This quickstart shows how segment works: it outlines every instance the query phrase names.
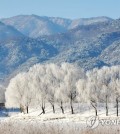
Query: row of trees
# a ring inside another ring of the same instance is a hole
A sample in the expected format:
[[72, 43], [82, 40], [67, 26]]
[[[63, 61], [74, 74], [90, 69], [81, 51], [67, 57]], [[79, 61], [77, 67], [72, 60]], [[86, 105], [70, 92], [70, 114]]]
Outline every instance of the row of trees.
[[36, 105], [37, 105], [41, 106], [42, 112], [44, 115], [45, 113], [45, 105], [47, 101], [51, 104], [53, 111], [54, 114], [55, 112], [55, 103], [57, 103], [60, 107], [63, 114], [64, 112], [64, 103], [68, 103], [69, 102], [71, 109], [71, 113], [74, 114], [73, 103], [75, 101], [82, 103], [90, 103], [93, 107], [95, 110], [96, 116], [97, 114], [97, 104], [101, 102], [105, 102], [106, 104], [106, 115], [108, 115], [108, 102], [114, 102], [116, 99], [117, 113], [118, 116], [118, 106], [120, 91], [120, 66], [106, 67], [101, 68], [103, 69], [95, 69], [91, 71], [89, 71], [85, 73], [84, 70], [75, 65], [67, 63], [62, 63], [61, 65], [51, 64], [44, 64], [46, 65], [37, 64], [30, 68], [28, 72], [21, 73], [16, 76], [12, 79], [11, 80], [8, 86], [5, 94], [6, 100], [6, 106], [9, 107], [20, 107], [22, 113], [24, 108], [28, 114], [29, 110], [29, 106]]

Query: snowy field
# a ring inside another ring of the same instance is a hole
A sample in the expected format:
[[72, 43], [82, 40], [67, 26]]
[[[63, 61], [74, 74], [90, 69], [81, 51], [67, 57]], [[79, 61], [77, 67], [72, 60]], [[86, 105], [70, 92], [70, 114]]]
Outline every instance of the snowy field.
[[[46, 114], [41, 114], [40, 116], [41, 110], [38, 106], [38, 108], [30, 109], [29, 114], [28, 114], [9, 112], [8, 117], [0, 118], [0, 134], [80, 134], [78, 133], [85, 134], [97, 134], [112, 134], [117, 133], [119, 134], [119, 126], [113, 125], [114, 126], [109, 125], [103, 126], [100, 125], [93, 129], [87, 126], [88, 124], [86, 123], [89, 117], [94, 116], [94, 109], [91, 107], [90, 107], [83, 105], [78, 104], [74, 104], [74, 108], [75, 114], [71, 114], [70, 110], [69, 112], [69, 107], [67, 104], [65, 107], [65, 114], [62, 114], [59, 107], [58, 108], [56, 104], [56, 113], [52, 113], [52, 110], [50, 106], [47, 106], [46, 110]], [[104, 105], [98, 108], [98, 114], [99, 118], [103, 118], [106, 119], [110, 118], [115, 119], [116, 117], [116, 109], [113, 105], [109, 105], [109, 115], [107, 118], [105, 114], [105, 109]]]

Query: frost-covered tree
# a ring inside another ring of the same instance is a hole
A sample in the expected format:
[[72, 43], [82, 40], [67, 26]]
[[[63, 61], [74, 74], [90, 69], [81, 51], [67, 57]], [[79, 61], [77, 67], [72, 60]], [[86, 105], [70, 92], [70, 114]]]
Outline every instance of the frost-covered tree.
[[43, 115], [44, 113], [45, 115], [45, 106], [47, 94], [48, 87], [47, 83], [46, 72], [46, 67], [44, 65], [36, 64], [38, 65], [33, 65], [35, 66], [31, 67], [28, 73], [31, 75], [32, 79], [31, 84], [32, 82], [32, 87], [31, 87], [34, 93], [34, 101], [35, 105], [39, 105], [41, 107]]
[[113, 67], [115, 66], [111, 67], [104, 67], [100, 69], [94, 69], [91, 71], [87, 73], [87, 75], [90, 82], [91, 80], [90, 85], [94, 86], [91, 88], [95, 90], [94, 93], [99, 102], [105, 102], [106, 106], [106, 116], [108, 116], [108, 102], [113, 102], [112, 98], [113, 94], [113, 90], [112, 90], [114, 86], [112, 86], [111, 82], [114, 80], [118, 79], [119, 75], [119, 71], [120, 69], [118, 65], [118, 67]]
[[108, 115], [108, 99], [110, 91], [109, 93], [108, 89], [109, 91], [108, 84], [109, 84], [107, 80], [105, 79], [107, 78], [105, 74], [104, 76], [102, 72], [104, 70], [102, 69], [93, 69], [93, 70], [87, 73], [87, 75], [89, 80], [88, 84], [87, 82], [89, 88], [87, 88], [91, 91], [89, 91], [91, 95], [90, 96], [92, 95], [91, 99], [91, 103], [94, 108], [95, 108], [96, 113], [97, 115], [97, 104], [96, 100], [102, 101], [104, 102], [105, 100], [106, 104], [106, 115]]
[[118, 116], [119, 111], [119, 107], [120, 95], [120, 66], [115, 66], [111, 67], [111, 69], [109, 71], [109, 72], [111, 76], [111, 81], [109, 85], [110, 89], [112, 93], [112, 96], [111, 96], [114, 101], [115, 99], [116, 105], [116, 115]]
[[32, 86], [32, 82], [31, 84], [32, 79], [31, 75], [28, 73], [25, 75], [24, 88], [25, 86], [24, 90], [25, 90], [23, 98], [23, 103], [26, 109], [26, 112], [29, 113], [29, 107], [32, 103], [33, 102], [35, 93], [34, 92], [32, 87], [31, 89]]
[[115, 79], [117, 80], [112, 80], [112, 82], [110, 84], [110, 90], [113, 92], [112, 97], [115, 101], [116, 103], [116, 114], [118, 117], [119, 113], [119, 108], [120, 94], [120, 79]]
[[90, 80], [92, 79], [87, 78], [85, 79], [80, 79], [76, 84], [77, 89], [78, 93], [78, 97], [77, 97], [79, 102], [91, 104], [91, 106], [94, 108], [95, 112], [96, 117], [98, 114], [97, 109], [98, 95], [97, 88], [94, 82], [95, 81]]
[[66, 93], [66, 96], [69, 100], [70, 101], [71, 113], [74, 114], [73, 103], [73, 102], [76, 98], [77, 93], [76, 88], [76, 83], [79, 79], [84, 78], [84, 71], [78, 67], [74, 65], [66, 63], [63, 63], [61, 66], [62, 70], [63, 68], [64, 74], [64, 79], [65, 85], [65, 89], [64, 89]]
[[65, 86], [65, 82], [63, 78], [64, 78], [64, 73], [62, 69], [59, 73], [59, 77], [60, 75], [59, 80], [59, 81], [57, 89], [55, 93], [55, 99], [58, 104], [60, 107], [63, 114], [65, 113], [64, 108], [64, 102], [65, 104], [68, 100], [68, 98], [66, 94], [66, 92], [65, 88], [66, 90]]
[[87, 94], [89, 102], [94, 109], [95, 110], [95, 114], [97, 117], [98, 113], [97, 107], [99, 100], [100, 88], [97, 83], [98, 83], [99, 79], [98, 81], [97, 71], [99, 70], [95, 69], [91, 71], [89, 71], [86, 73], [87, 77], [86, 88], [87, 92], [88, 96]]
[[77, 101], [81, 103], [87, 102], [88, 100], [88, 91], [86, 90], [87, 88], [86, 89], [87, 83], [87, 79], [80, 79], [76, 82], [77, 94]]
[[100, 92], [98, 87], [96, 86], [95, 82], [93, 82], [89, 81], [87, 84], [87, 90], [89, 91], [88, 96], [89, 94], [89, 99], [91, 106], [94, 108], [95, 112], [96, 117], [98, 114], [97, 106], [98, 106], [99, 92]]
[[28, 114], [28, 108], [31, 102], [33, 96], [29, 94], [31, 94], [31, 93], [29, 86], [30, 80], [29, 82], [29, 78], [27, 74], [28, 73], [21, 73], [19, 74], [12, 79], [11, 80], [9, 86], [8, 86], [5, 94], [6, 100], [6, 106], [9, 107], [20, 107], [21, 111], [21, 112], [25, 112], [24, 109], [26, 109]]
[[60, 68], [60, 67], [54, 64], [49, 64], [46, 69], [47, 76], [46, 80], [47, 78], [48, 82], [47, 85], [48, 83], [47, 97], [48, 102], [51, 104], [53, 111], [54, 114], [55, 112], [55, 96], [56, 92], [58, 89], [59, 84], [60, 80], [59, 76]]
[[120, 71], [120, 68], [118, 67], [114, 67], [114, 66], [112, 67], [104, 67], [98, 71], [99, 82], [98, 86], [99, 84], [99, 88], [101, 85], [101, 97], [104, 101], [105, 99], [106, 107], [106, 116], [108, 116], [108, 102], [113, 102], [112, 95], [114, 94], [112, 89], [114, 88], [111, 84], [111, 83], [115, 78], [115, 80], [118, 79]]

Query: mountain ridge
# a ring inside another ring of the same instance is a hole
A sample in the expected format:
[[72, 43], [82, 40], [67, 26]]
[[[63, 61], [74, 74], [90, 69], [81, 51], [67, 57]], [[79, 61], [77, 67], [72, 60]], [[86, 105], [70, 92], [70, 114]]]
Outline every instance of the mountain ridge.
[[72, 29], [80, 25], [86, 25], [98, 22], [106, 22], [114, 20], [112, 19], [107, 17], [103, 17], [85, 18], [77, 19], [71, 20], [73, 19], [68, 19], [57, 17], [38, 16], [36, 15], [18, 15], [20, 16], [16, 16], [4, 19], [1, 19], [2, 22], [8, 25], [10, 25], [14, 27], [23, 34], [30, 37], [34, 38], [39, 37], [45, 35], [49, 35], [59, 33], [63, 33], [70, 29]]
[[[22, 71], [25, 71], [35, 64], [39, 63], [43, 64], [45, 63], [49, 63], [53, 62], [58, 64], [62, 62], [68, 62], [78, 64], [78, 65], [86, 70], [89, 70], [95, 68], [95, 67], [100, 68], [103, 66], [105, 66], [120, 65], [120, 19], [115, 20], [111, 19], [110, 20], [101, 22], [101, 21], [93, 23], [83, 25], [79, 25], [76, 27], [72, 29], [67, 29], [66, 31], [53, 34], [35, 37], [31, 38], [31, 37], [25, 35], [19, 31], [13, 26], [9, 26], [7, 23], [7, 25], [2, 22], [1, 21], [0, 26], [4, 26], [6, 30], [1, 30], [2, 28], [0, 30], [1, 38], [4, 34], [4, 41], [2, 37], [0, 40], [0, 79], [4, 80], [9, 79], [18, 73]], [[50, 25], [52, 25], [54, 21], [60, 24], [65, 26], [68, 22], [62, 21], [64, 22], [61, 21], [57, 18], [49, 18], [53, 20], [52, 24], [50, 21]], [[8, 36], [6, 31], [9, 31], [10, 36]], [[46, 22], [46, 17], [44, 17], [44, 18]], [[12, 34], [12, 39], [11, 37]]]

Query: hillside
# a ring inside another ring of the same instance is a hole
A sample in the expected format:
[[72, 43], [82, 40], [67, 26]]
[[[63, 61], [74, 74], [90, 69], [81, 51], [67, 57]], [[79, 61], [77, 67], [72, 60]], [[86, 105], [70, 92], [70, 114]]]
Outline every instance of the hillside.
[[[32, 65], [38, 62], [42, 62], [48, 59], [56, 54], [57, 54], [57, 50], [52, 46], [48, 45], [44, 42], [40, 40], [39, 41], [37, 40], [26, 37], [19, 32], [17, 30], [10, 26], [6, 26], [5, 24], [1, 23], [0, 24], [0, 60], [0, 79], [4, 79], [4, 77], [9, 75], [10, 74], [24, 63], [26, 63], [29, 59], [30, 64]], [[29, 63], [28, 66], [26, 67], [29, 67]]]
[[5, 23], [0, 22], [0, 42], [4, 40], [19, 39], [17, 38], [23, 37], [22, 33], [21, 33], [14, 28], [14, 27], [3, 24]]
[[[79, 25], [73, 29], [68, 30], [67, 24], [72, 20], [66, 19], [64, 20], [60, 18], [39, 17], [34, 15], [32, 15], [33, 22], [37, 20], [34, 18], [44, 19], [43, 24], [46, 25], [46, 19], [55, 24], [60, 26], [66, 30], [61, 33], [57, 33], [58, 32], [56, 27], [51, 28], [51, 30], [56, 30], [56, 34], [48, 33], [51, 35], [47, 35], [40, 37], [36, 38], [32, 38], [25, 36], [23, 32], [21, 33], [16, 30], [16, 25], [10, 26], [0, 23], [0, 48], [0, 79], [3, 79], [11, 77], [17, 73], [26, 70], [31, 66], [37, 63], [49, 63], [53, 62], [58, 63], [64, 62], [77, 63], [78, 65], [86, 70], [89, 70], [97, 67], [99, 68], [105, 65], [107, 66], [118, 65], [120, 64], [120, 19], [114, 20], [102, 18], [102, 20], [97, 18], [96, 22], [93, 18], [87, 19], [84, 25]], [[28, 27], [30, 33], [34, 32], [35, 29], [30, 29], [32, 26]], [[18, 24], [22, 27], [24, 22]], [[24, 25], [25, 30], [28, 24]], [[16, 16], [11, 19], [16, 19]], [[43, 28], [47, 28], [44, 25]], [[22, 20], [25, 21], [25, 18]], [[9, 34], [6, 32], [9, 31]], [[28, 15], [26, 19], [28, 19]], [[31, 21], [26, 21], [29, 22]], [[33, 36], [35, 35], [30, 35]]]

